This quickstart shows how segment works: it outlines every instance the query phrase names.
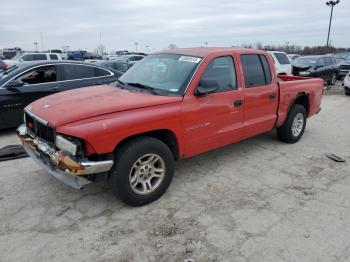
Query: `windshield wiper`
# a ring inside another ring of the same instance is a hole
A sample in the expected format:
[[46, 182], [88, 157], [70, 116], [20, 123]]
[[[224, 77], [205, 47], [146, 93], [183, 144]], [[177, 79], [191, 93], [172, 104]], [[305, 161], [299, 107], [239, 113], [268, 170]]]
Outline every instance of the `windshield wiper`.
[[126, 84], [130, 86], [134, 86], [140, 88], [145, 89], [149, 91], [153, 94], [157, 94], [158, 92], [153, 87], [149, 86], [139, 83], [133, 83], [127, 82]]
[[[122, 88], [120, 89], [124, 89], [127, 84], [122, 81], [118, 79], [115, 81], [118, 83], [117, 85], [117, 87]], [[122, 85], [119, 85], [118, 84], [120, 84]]]

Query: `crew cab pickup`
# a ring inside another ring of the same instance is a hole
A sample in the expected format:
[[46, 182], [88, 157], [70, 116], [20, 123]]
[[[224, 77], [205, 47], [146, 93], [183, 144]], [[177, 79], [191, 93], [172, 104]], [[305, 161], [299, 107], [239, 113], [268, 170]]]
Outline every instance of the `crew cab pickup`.
[[137, 206], [149, 203], [157, 199], [165, 192], [172, 180], [175, 160], [191, 157], [277, 128], [277, 136], [282, 142], [295, 143], [302, 137], [306, 124], [306, 120], [319, 112], [323, 93], [323, 80], [296, 76], [277, 76], [271, 56], [264, 51], [248, 49], [216, 48], [192, 48], [171, 50], [147, 56], [124, 74], [114, 85], [96, 86], [63, 92], [40, 99], [27, 106], [25, 110], [25, 123], [18, 128], [17, 132], [28, 154], [50, 174], [72, 187], [79, 189], [101, 177], [107, 178], [116, 196], [129, 205]]

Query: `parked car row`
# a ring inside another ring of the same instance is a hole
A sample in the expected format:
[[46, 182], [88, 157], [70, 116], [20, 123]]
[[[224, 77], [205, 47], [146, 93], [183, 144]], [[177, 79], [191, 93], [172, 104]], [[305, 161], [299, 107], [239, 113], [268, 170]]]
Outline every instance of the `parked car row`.
[[303, 56], [296, 58], [293, 62], [293, 75], [301, 76], [314, 77], [322, 78], [325, 82], [330, 85], [334, 85], [339, 75], [339, 66], [334, 56], [330, 55], [321, 55], [319, 56]]
[[0, 71], [0, 129], [8, 128], [17, 126], [22, 122], [23, 110], [28, 104], [42, 97], [55, 93], [72, 89], [88, 86], [92, 86], [108, 84], [117, 80], [123, 73], [119, 71], [96, 64], [91, 64], [82, 62], [64, 61], [45, 61], [43, 62], [38, 62], [24, 63], [11, 66], [6, 71]]
[[345, 53], [341, 53], [335, 54], [335, 57], [339, 65], [340, 69], [339, 76], [342, 77], [346, 75], [347, 75], [348, 72], [350, 72], [350, 52], [343, 52]]

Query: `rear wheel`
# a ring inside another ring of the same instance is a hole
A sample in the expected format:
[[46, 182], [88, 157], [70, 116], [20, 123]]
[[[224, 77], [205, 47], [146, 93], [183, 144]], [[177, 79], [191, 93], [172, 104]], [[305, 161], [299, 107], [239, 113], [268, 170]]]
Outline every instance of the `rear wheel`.
[[170, 184], [172, 180], [174, 171], [174, 158], [172, 153], [166, 144], [159, 140], [151, 137], [138, 137], [126, 143], [119, 149], [115, 155], [115, 164], [112, 170], [111, 176], [112, 188], [117, 197], [127, 204], [133, 206], [139, 206], [147, 204], [156, 200], [163, 195]]
[[287, 143], [295, 143], [300, 140], [304, 132], [306, 124], [306, 110], [303, 106], [298, 104], [294, 104], [291, 108], [289, 112], [286, 120], [283, 126], [277, 128], [277, 135], [279, 139], [280, 140]]

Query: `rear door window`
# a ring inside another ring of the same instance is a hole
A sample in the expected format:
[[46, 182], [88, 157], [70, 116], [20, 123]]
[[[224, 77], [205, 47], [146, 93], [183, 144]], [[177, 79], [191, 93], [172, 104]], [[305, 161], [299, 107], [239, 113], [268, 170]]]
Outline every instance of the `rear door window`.
[[271, 72], [270, 67], [266, 58], [264, 55], [259, 55], [259, 57], [261, 61], [263, 67], [265, 78], [265, 84], [270, 84], [272, 81], [272, 76]]
[[[245, 85], [247, 88], [259, 86], [263, 86], [269, 83], [266, 78], [267, 78], [265, 74], [263, 63], [267, 62], [260, 58], [260, 56], [256, 54], [249, 54], [245, 55], [241, 55], [240, 57], [243, 69], [245, 81]], [[267, 77], [268, 75], [268, 71], [270, 71], [266, 69]], [[268, 66], [268, 64], [264, 66]], [[271, 76], [271, 71], [270, 73]]]
[[86, 65], [78, 65], [64, 64], [63, 67], [64, 80], [72, 80], [89, 78], [96, 77], [96, 72], [95, 67], [90, 66]]
[[275, 52], [274, 54], [279, 63], [283, 65], [286, 64], [290, 64], [290, 60], [288, 58], [286, 54], [278, 52]]
[[51, 54], [49, 55], [51, 60], [58, 60], [58, 56], [54, 54]]

